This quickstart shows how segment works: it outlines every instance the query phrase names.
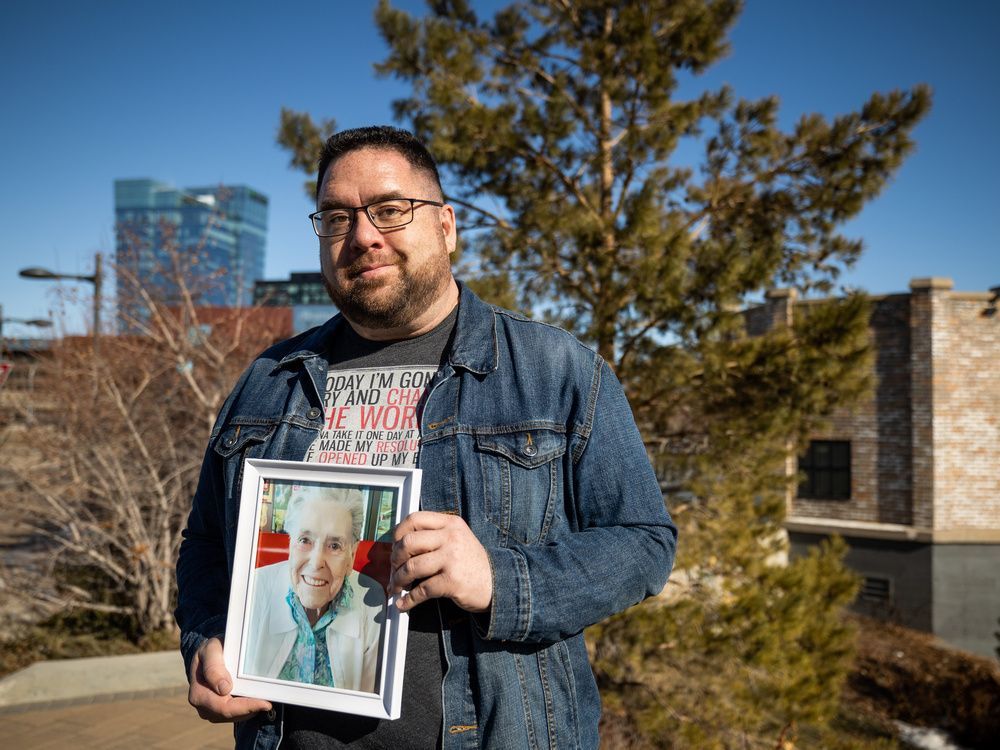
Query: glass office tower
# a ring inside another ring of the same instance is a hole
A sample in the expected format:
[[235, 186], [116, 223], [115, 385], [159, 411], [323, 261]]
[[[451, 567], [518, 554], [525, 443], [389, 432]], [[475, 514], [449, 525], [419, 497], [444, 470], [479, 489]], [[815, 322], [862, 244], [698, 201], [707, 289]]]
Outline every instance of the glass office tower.
[[115, 180], [116, 254], [120, 312], [139, 314], [135, 284], [169, 305], [178, 296], [177, 269], [181, 268], [196, 304], [203, 306], [243, 306], [251, 303], [254, 283], [263, 277], [268, 203], [266, 196], [247, 186], [222, 186], [179, 189], [150, 179]]

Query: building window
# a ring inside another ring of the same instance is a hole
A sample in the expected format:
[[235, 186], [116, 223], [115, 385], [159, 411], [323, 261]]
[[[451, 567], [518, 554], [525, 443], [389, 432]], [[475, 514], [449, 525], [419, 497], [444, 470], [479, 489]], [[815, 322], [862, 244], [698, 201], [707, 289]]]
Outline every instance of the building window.
[[799, 458], [799, 472], [806, 474], [798, 488], [798, 497], [803, 499], [842, 500], [851, 499], [851, 457], [849, 441], [833, 441], [815, 440], [810, 442], [807, 452]]

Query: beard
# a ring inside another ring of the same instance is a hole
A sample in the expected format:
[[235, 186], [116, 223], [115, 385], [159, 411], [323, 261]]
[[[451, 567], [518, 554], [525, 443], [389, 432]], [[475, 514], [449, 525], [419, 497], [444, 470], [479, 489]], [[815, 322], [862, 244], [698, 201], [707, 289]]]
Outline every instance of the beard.
[[344, 269], [334, 270], [332, 279], [323, 273], [323, 284], [332, 301], [350, 321], [367, 328], [376, 329], [388, 329], [404, 327], [428, 309], [446, 290], [451, 277], [449, 254], [445, 251], [434, 253], [416, 268], [409, 268], [401, 258], [395, 259], [396, 278], [391, 280], [383, 279], [362, 279], [360, 275], [367, 262], [363, 255]]

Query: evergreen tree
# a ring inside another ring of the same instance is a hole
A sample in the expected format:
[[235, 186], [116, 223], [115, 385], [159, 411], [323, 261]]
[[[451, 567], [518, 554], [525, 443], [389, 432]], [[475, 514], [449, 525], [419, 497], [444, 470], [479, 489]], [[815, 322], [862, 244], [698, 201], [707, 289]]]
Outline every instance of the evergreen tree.
[[[742, 7], [736, 0], [527, 0], [481, 20], [466, 0], [435, 0], [424, 18], [415, 18], [381, 1], [375, 17], [391, 53], [378, 69], [410, 83], [413, 96], [395, 103], [396, 114], [426, 142], [443, 167], [449, 201], [463, 209], [463, 229], [478, 273], [518, 291], [520, 306], [559, 322], [596, 347], [622, 379], [681, 528], [677, 581], [661, 598], [594, 629], [595, 665], [610, 712], [626, 711], [637, 741], [660, 747], [773, 747], [797, 722], [822, 726], [832, 718], [849, 658], [851, 634], [839, 617], [856, 584], [841, 565], [842, 542], [785, 565], [778, 562], [788, 549], [782, 525], [790, 485], [789, 457], [822, 418], [870, 388], [867, 308], [861, 294], [810, 306], [791, 323], [749, 335], [741, 307], [773, 285], [829, 292], [841, 269], [855, 261], [863, 244], [837, 231], [883, 188], [913, 146], [911, 131], [930, 106], [926, 87], [873, 95], [856, 111], [832, 118], [804, 115], [788, 133], [777, 127], [778, 99], [740, 100], [726, 87], [688, 99], [677, 99], [679, 80], [702, 72], [728, 52], [727, 34]], [[698, 144], [704, 155], [697, 169], [675, 162], [677, 147], [686, 140]]]
[[319, 156], [326, 139], [337, 129], [335, 119], [325, 119], [316, 125], [308, 114], [298, 113], [283, 107], [280, 114], [280, 120], [276, 142], [291, 153], [290, 165], [305, 172], [309, 177], [303, 187], [309, 199], [313, 200], [316, 189], [315, 175]]

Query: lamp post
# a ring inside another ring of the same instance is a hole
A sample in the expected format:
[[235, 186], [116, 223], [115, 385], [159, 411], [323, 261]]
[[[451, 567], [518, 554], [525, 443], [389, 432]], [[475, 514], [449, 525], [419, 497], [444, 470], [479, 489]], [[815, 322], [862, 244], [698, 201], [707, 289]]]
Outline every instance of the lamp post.
[[52, 321], [45, 319], [33, 319], [11, 318], [4, 316], [2, 305], [0, 305], [0, 356], [5, 346], [5, 339], [3, 333], [3, 327], [5, 323], [13, 323], [43, 328], [47, 328], [52, 326]]
[[61, 280], [65, 279], [70, 280], [85, 281], [94, 284], [93, 311], [93, 337], [96, 348], [100, 332], [100, 318], [102, 283], [103, 282], [102, 256], [99, 252], [95, 256], [95, 270], [93, 275], [80, 275], [56, 273], [47, 269], [36, 267], [23, 268], [18, 275], [24, 278], [38, 279]]

